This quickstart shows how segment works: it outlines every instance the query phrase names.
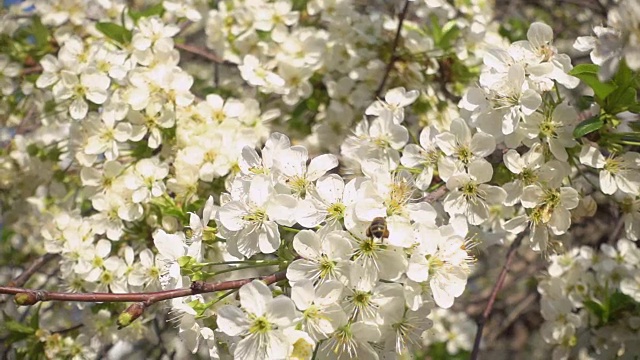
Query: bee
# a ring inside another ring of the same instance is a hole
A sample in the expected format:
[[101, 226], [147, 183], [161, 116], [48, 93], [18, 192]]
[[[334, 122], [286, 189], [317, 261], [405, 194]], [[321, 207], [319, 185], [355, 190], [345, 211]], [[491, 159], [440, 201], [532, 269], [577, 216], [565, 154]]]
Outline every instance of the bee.
[[366, 237], [374, 237], [379, 239], [388, 238], [389, 236], [389, 232], [387, 226], [386, 219], [382, 217], [377, 217], [372, 220], [370, 225], [366, 231]]

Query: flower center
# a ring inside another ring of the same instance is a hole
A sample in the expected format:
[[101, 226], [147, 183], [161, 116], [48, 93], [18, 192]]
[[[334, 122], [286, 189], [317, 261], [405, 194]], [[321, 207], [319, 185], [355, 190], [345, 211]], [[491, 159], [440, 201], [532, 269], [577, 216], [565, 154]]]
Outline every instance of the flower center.
[[243, 216], [243, 220], [250, 222], [257, 223], [261, 223], [267, 220], [266, 211], [263, 209], [257, 209], [250, 213]]
[[331, 204], [327, 210], [330, 218], [333, 219], [340, 219], [344, 218], [344, 214], [346, 209], [345, 205], [341, 203], [333, 203], [335, 204]]
[[257, 317], [253, 319], [253, 323], [249, 329], [250, 334], [264, 334], [268, 332], [272, 329], [272, 326], [270, 322], [264, 317]]
[[464, 146], [459, 146], [457, 150], [457, 156], [460, 161], [466, 165], [467, 164], [471, 161], [473, 155], [471, 151], [468, 147]]
[[325, 256], [327, 255], [322, 255], [322, 257], [320, 261], [320, 278], [322, 278], [323, 279], [333, 275], [335, 272], [336, 263], [330, 260]]
[[607, 158], [604, 165], [604, 169], [612, 173], [613, 174], [619, 173], [622, 169], [622, 163], [618, 160], [614, 158]]

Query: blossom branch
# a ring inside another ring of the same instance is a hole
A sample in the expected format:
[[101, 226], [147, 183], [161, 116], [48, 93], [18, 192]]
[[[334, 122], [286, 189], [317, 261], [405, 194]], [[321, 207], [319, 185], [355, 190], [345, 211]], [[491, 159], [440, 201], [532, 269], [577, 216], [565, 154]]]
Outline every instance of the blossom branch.
[[426, 194], [423, 198], [424, 201], [428, 203], [433, 203], [435, 202], [445, 195], [448, 191], [447, 187], [443, 184], [434, 190]]
[[0, 293], [5, 294], [12, 294], [16, 296], [16, 302], [21, 305], [32, 305], [38, 302], [45, 301], [99, 302], [142, 302], [145, 307], [157, 302], [170, 299], [204, 293], [208, 293], [225, 290], [236, 289], [256, 279], [261, 280], [268, 285], [282, 280], [286, 278], [286, 272], [282, 271], [266, 276], [252, 278], [219, 282], [211, 282], [197, 281], [193, 282], [189, 288], [184, 288], [153, 292], [127, 293], [72, 293], [52, 292], [41, 290], [26, 289], [20, 287], [4, 286], [0, 286]]
[[518, 319], [520, 315], [524, 312], [533, 304], [539, 299], [539, 293], [530, 293], [526, 298], [519, 302], [519, 303], [515, 308], [506, 318], [501, 325], [501, 326], [487, 341], [491, 342], [495, 341], [512, 323]]
[[202, 48], [193, 45], [176, 43], [174, 46], [177, 48], [212, 61], [216, 63], [224, 63], [224, 60], [212, 53]]
[[384, 87], [391, 70], [397, 59], [396, 51], [399, 43], [402, 28], [404, 20], [407, 16], [410, 0], [405, 0], [404, 6], [400, 15], [397, 29], [393, 43], [391, 57], [387, 66], [382, 80], [380, 84], [375, 93], [377, 99], [379, 98]]
[[520, 245], [526, 233], [523, 232], [517, 237], [511, 245], [507, 253], [506, 260], [491, 293], [486, 306], [481, 316], [477, 322], [478, 327], [474, 342], [474, 343], [470, 358], [472, 360], [476, 360], [479, 354], [480, 345], [483, 333], [483, 329], [491, 313], [498, 293], [504, 284], [509, 267], [515, 256], [516, 252]]
[[42, 256], [37, 259], [31, 264], [17, 277], [13, 280], [11, 280], [8, 284], [9, 287], [20, 287], [24, 285], [31, 277], [34, 274], [42, 267], [51, 260], [58, 255], [49, 253]]
[[24, 77], [25, 76], [32, 74], [38, 74], [42, 72], [43, 70], [42, 66], [38, 64], [31, 67], [25, 68], [24, 68], [21, 73]]

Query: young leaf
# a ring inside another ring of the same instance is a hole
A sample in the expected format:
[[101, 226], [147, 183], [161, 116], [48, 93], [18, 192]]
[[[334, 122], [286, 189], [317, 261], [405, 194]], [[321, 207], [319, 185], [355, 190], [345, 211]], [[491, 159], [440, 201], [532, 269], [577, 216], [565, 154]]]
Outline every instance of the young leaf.
[[608, 113], [612, 114], [616, 114], [627, 110], [636, 104], [637, 93], [635, 88], [627, 87], [623, 89], [621, 88], [616, 89], [607, 100], [608, 100], [605, 109]]
[[162, 2], [159, 3], [146, 9], [141, 11], [137, 11], [129, 10], [129, 15], [137, 24], [137, 21], [141, 18], [143, 18], [155, 16], [161, 16], [164, 12], [164, 8]]
[[124, 27], [114, 23], [101, 22], [96, 24], [96, 29], [103, 33], [107, 37], [121, 44], [126, 44], [130, 42], [132, 38], [132, 32]]
[[594, 301], [590, 300], [585, 300], [584, 303], [585, 307], [602, 322], [604, 322], [605, 312], [605, 310], [602, 305]]
[[451, 47], [452, 43], [457, 39], [460, 33], [460, 30], [453, 20], [444, 25], [442, 30], [443, 32], [439, 42], [439, 47], [443, 49], [447, 49], [447, 48]]
[[613, 82], [601, 83], [598, 77], [599, 66], [594, 64], [579, 64], [568, 73], [578, 78], [588, 85], [589, 87], [593, 89], [595, 96], [602, 101], [606, 99], [617, 87]]
[[573, 134], [575, 138], [580, 138], [588, 134], [598, 130], [604, 126], [604, 122], [600, 115], [598, 115], [585, 120], [577, 125], [574, 130]]
[[39, 17], [33, 17], [33, 22], [31, 26], [35, 43], [36, 48], [41, 48], [45, 47], [48, 43], [49, 39], [49, 32], [48, 28], [43, 25]]

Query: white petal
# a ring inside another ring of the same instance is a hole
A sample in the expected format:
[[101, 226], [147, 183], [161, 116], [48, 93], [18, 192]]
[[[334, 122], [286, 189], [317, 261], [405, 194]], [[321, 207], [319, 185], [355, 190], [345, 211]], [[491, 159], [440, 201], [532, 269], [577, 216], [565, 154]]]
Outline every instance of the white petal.
[[253, 281], [241, 287], [239, 291], [241, 305], [244, 310], [253, 315], [261, 316], [265, 314], [268, 305], [272, 300], [272, 295], [271, 291], [266, 284], [259, 280], [253, 280]]
[[259, 233], [259, 248], [262, 253], [269, 254], [275, 252], [279, 248], [281, 240], [278, 225], [274, 222], [270, 221], [263, 224]]
[[298, 233], [294, 236], [293, 244], [294, 248], [298, 254], [304, 258], [309, 259], [319, 259], [320, 257], [321, 244], [320, 239], [317, 234], [313, 231], [309, 230], [303, 230]]
[[316, 183], [316, 190], [318, 194], [323, 201], [328, 204], [334, 204], [340, 202], [345, 188], [344, 180], [339, 175], [335, 174], [331, 174], [321, 177]]
[[523, 169], [523, 162], [518, 152], [514, 149], [510, 149], [507, 153], [503, 155], [503, 161], [505, 165], [512, 173], [516, 174], [520, 174]]
[[586, 145], [582, 147], [580, 155], [580, 162], [591, 167], [596, 168], [603, 168], [605, 163], [605, 159], [598, 149], [592, 146]]
[[227, 203], [221, 207], [219, 213], [220, 223], [227, 229], [231, 231], [238, 231], [242, 229], [246, 226], [246, 222], [243, 218], [248, 212], [246, 205], [241, 202], [237, 201], [232, 201]]
[[550, 26], [541, 22], [534, 22], [530, 27], [527, 33], [527, 38], [532, 45], [537, 48], [550, 43], [553, 39], [553, 32]]
[[226, 305], [217, 310], [217, 324], [219, 329], [226, 334], [230, 336], [238, 336], [249, 328], [249, 324], [245, 315], [239, 308], [232, 306]]
[[306, 228], [312, 228], [318, 225], [324, 221], [328, 213], [324, 210], [319, 209], [316, 205], [316, 202], [310, 199], [305, 199], [298, 202], [295, 213], [296, 213], [296, 221], [302, 226]]
[[617, 186], [616, 182], [610, 171], [605, 170], [601, 170], [599, 174], [600, 183], [600, 187], [603, 193], [609, 195], [613, 194], [617, 191]]
[[485, 157], [491, 154], [495, 150], [496, 144], [494, 137], [489, 134], [483, 133], [475, 133], [471, 141], [470, 147], [473, 154], [480, 157]]
[[185, 253], [184, 244], [179, 236], [172, 234], [168, 234], [163, 230], [158, 230], [153, 236], [155, 245], [161, 255], [168, 259], [175, 260], [184, 255]]
[[291, 289], [291, 298], [294, 302], [297, 308], [302, 311], [306, 310], [312, 303], [315, 298], [315, 290], [312, 281], [307, 279], [294, 283]]
[[283, 328], [291, 325], [296, 318], [296, 312], [294, 304], [291, 299], [282, 295], [275, 298], [267, 304], [266, 315], [269, 321], [275, 324], [281, 328]]
[[524, 207], [528, 208], [532, 208], [536, 206], [542, 198], [544, 194], [543, 190], [539, 186], [535, 185], [529, 185], [523, 189], [523, 193], [521, 197], [521, 202]]
[[70, 103], [69, 110], [70, 114], [73, 119], [78, 120], [84, 119], [88, 111], [88, 105], [84, 99], [80, 98], [75, 98], [71, 104]]
[[330, 170], [338, 166], [338, 161], [337, 157], [331, 154], [323, 154], [311, 160], [307, 170], [307, 179], [311, 181], [315, 181], [316, 180], [325, 174]]
[[296, 220], [296, 215], [295, 211], [298, 205], [298, 200], [291, 195], [279, 194], [271, 198], [271, 199], [266, 205], [266, 211], [270, 220], [276, 221], [279, 224], [286, 226], [291, 226], [295, 224]]

